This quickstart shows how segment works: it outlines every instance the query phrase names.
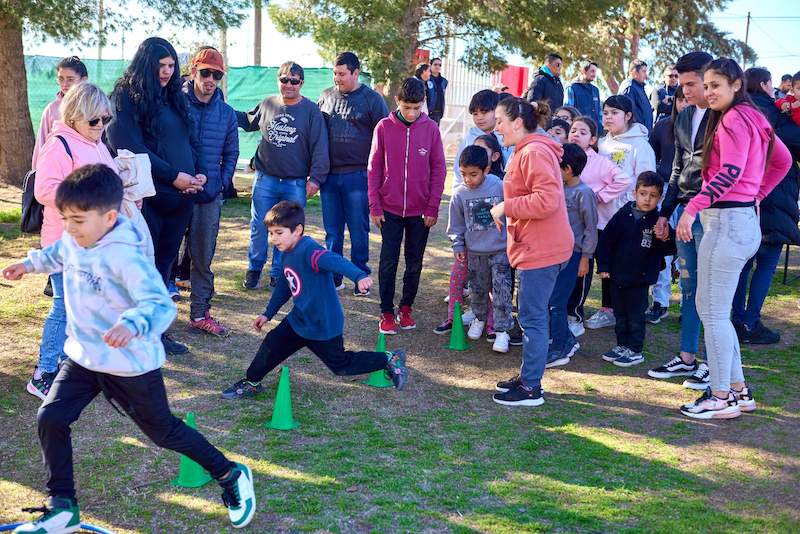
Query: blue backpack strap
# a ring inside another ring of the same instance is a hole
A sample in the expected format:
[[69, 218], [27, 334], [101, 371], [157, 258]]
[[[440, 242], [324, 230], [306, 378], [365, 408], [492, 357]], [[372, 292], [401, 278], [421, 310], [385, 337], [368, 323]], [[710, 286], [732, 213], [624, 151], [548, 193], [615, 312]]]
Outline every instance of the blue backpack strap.
[[74, 159], [69, 146], [67, 142], [64, 137], [60, 135], [56, 135], [56, 137], [60, 140], [64, 147], [66, 152], [70, 158], [73, 162], [74, 164]]

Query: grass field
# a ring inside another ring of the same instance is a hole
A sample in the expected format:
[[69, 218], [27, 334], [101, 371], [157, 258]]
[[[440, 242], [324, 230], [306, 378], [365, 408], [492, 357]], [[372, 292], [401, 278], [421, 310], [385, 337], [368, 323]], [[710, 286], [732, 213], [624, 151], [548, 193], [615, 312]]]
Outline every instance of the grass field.
[[[545, 373], [546, 405], [537, 409], [505, 408], [490, 401], [494, 383], [515, 373], [522, 349], [498, 356], [484, 340], [462, 353], [444, 350], [446, 339], [430, 333], [447, 312], [444, 303], [451, 255], [444, 235], [445, 213], [431, 235], [416, 312], [419, 328], [388, 339], [389, 348], [407, 348], [412, 377], [407, 390], [373, 389], [360, 384], [360, 377], [336, 378], [308, 351], [290, 358], [294, 412], [302, 427], [287, 433], [264, 428], [272, 412], [278, 373], [266, 377], [267, 391], [249, 402], [221, 401], [218, 392], [243, 375], [262, 338], [248, 327], [269, 296], [267, 291], [245, 292], [241, 287], [246, 261], [249, 206], [246, 197], [226, 204], [215, 266], [217, 285], [214, 314], [234, 330], [230, 339], [217, 339], [187, 331], [188, 304], [182, 302], [172, 334], [192, 347], [191, 354], [170, 359], [164, 371], [174, 412], [195, 412], [201, 432], [233, 458], [249, 463], [256, 477], [258, 508], [251, 532], [779, 532], [800, 531], [800, 403], [796, 397], [800, 366], [798, 288], [776, 280], [764, 311], [764, 321], [784, 334], [780, 345], [744, 348], [745, 373], [756, 391], [759, 410], [736, 420], [715, 423], [686, 420], [675, 408], [697, 396], [674, 381], [655, 381], [646, 377], [646, 369], [675, 353], [679, 332], [677, 299], [664, 322], [648, 328], [645, 365], [623, 370], [601, 361], [598, 355], [613, 344], [612, 330], [590, 331], [580, 339], [583, 347], [569, 366]], [[120, 416], [99, 397], [73, 427], [76, 478], [83, 519], [118, 532], [229, 532], [227, 518], [214, 483], [199, 489], [175, 489], [169, 481], [177, 475], [178, 455], [154, 447], [128, 419]], [[18, 283], [0, 282], [0, 524], [28, 519], [19, 508], [38, 504], [44, 497], [44, 474], [34, 422], [39, 401], [25, 392], [50, 300], [42, 295], [45, 277], [37, 274]], [[368, 298], [352, 298], [350, 285], [342, 297], [347, 319], [345, 339], [349, 349], [373, 347], [377, 336], [378, 291]], [[0, 263], [5, 265], [38, 243], [35, 238], [19, 235], [12, 215], [1, 214]], [[308, 234], [321, 240], [319, 206], [310, 206]], [[372, 258], [377, 258], [378, 234], [372, 233]], [[592, 292], [590, 306], [597, 306], [597, 294]]]

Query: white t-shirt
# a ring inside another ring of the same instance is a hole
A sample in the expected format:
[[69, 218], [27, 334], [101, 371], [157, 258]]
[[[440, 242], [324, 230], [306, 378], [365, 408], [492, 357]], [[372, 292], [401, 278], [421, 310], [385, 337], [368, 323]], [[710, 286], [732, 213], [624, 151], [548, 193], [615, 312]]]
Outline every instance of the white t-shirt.
[[707, 111], [707, 108], [701, 108], [697, 107], [692, 117], [692, 122], [691, 143], [693, 148], [695, 145], [695, 140], [699, 130], [701, 122]]

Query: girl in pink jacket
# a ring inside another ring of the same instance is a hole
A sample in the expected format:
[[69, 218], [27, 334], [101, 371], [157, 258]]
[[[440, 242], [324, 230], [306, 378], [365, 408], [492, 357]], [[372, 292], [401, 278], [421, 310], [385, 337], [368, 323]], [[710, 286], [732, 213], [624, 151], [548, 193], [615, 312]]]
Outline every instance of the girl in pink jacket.
[[[602, 232], [608, 222], [626, 201], [626, 194], [632, 183], [632, 177], [608, 159], [598, 154], [595, 149], [598, 138], [597, 124], [590, 116], [580, 116], [573, 121], [569, 133], [568, 142], [576, 144], [585, 150], [588, 162], [580, 176], [581, 181], [592, 189], [596, 196], [598, 216], [598, 233]], [[593, 257], [589, 263], [589, 270], [585, 273], [580, 273], [573, 292], [570, 296], [567, 309], [570, 321], [570, 328], [575, 336], [583, 334], [585, 330], [583, 325], [584, 315], [584, 304], [591, 287], [594, 262]]]
[[[44, 219], [41, 232], [41, 244], [44, 249], [62, 237], [63, 227], [60, 214], [55, 204], [55, 195], [57, 187], [72, 171], [84, 165], [100, 163], [107, 165], [116, 172], [117, 168], [108, 150], [100, 139], [105, 128], [111, 118], [111, 105], [106, 95], [97, 86], [84, 82], [75, 86], [64, 96], [59, 109], [61, 119], [56, 121], [38, 156], [34, 195], [38, 202], [44, 206]], [[51, 278], [53, 293], [52, 306], [44, 325], [38, 363], [33, 376], [27, 385], [28, 392], [44, 400], [54, 380], [60, 361], [65, 359], [63, 348], [66, 337], [66, 311], [64, 301], [63, 278], [62, 273], [52, 273]]]
[[710, 386], [699, 399], [680, 408], [683, 415], [698, 419], [734, 418], [757, 407], [751, 390], [746, 384], [742, 368], [740, 348], [736, 332], [730, 318], [733, 299], [743, 265], [757, 252], [761, 242], [758, 205], [783, 178], [792, 163], [790, 154], [765, 117], [751, 103], [744, 86], [743, 71], [733, 59], [721, 58], [710, 62], [704, 74], [705, 97], [709, 105], [709, 116], [704, 139], [702, 172], [703, 182], [701, 190], [686, 206], [676, 228], [676, 238], [686, 242], [692, 240], [691, 227], [697, 213], [703, 226], [703, 238], [698, 249], [696, 305], [704, 330]]

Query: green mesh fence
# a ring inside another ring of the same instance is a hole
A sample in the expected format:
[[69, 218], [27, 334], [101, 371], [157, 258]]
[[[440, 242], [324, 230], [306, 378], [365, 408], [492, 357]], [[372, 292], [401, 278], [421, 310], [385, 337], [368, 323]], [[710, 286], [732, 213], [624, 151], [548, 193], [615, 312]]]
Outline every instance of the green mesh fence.
[[[278, 67], [247, 66], [249, 67], [230, 67], [228, 75], [228, 89], [227, 100], [234, 109], [245, 111], [252, 109], [266, 96], [278, 93], [277, 80]], [[59, 89], [56, 82], [55, 66], [61, 58], [42, 56], [25, 56], [27, 73], [29, 106], [32, 122], [36, 133], [44, 109], [49, 102], [53, 100]], [[109, 94], [114, 84], [124, 71], [127, 63], [121, 60], [97, 60], [85, 59], [90, 81], [98, 85]], [[307, 68], [305, 72], [305, 83], [302, 90], [303, 95], [315, 102], [322, 91], [332, 85], [332, 70], [327, 68]], [[249, 159], [255, 152], [261, 136], [258, 132], [247, 133], [240, 130], [240, 158]]]

